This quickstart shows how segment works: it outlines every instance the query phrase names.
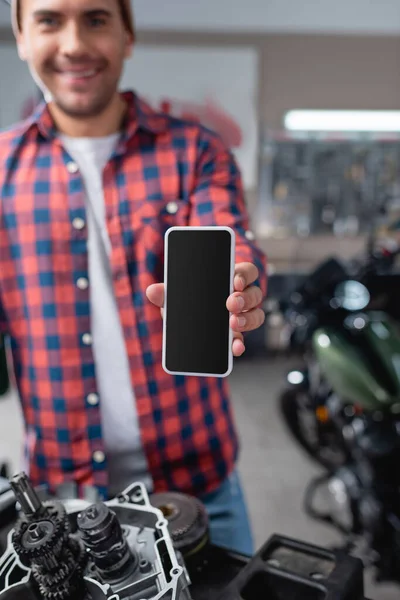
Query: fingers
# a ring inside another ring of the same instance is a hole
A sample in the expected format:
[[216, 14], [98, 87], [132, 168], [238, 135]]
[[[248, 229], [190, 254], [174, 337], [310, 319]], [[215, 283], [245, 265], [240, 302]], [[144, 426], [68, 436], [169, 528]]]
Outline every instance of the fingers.
[[148, 287], [146, 291], [146, 295], [150, 302], [157, 306], [161, 308], [164, 304], [164, 284], [160, 283], [161, 284], [153, 284]]
[[258, 279], [259, 273], [258, 269], [254, 264], [247, 262], [243, 263], [240, 263], [235, 266], [235, 272], [234, 285], [235, 291], [243, 291], [247, 287], [254, 283]]
[[231, 313], [238, 314], [244, 311], [248, 311], [259, 306], [263, 299], [263, 295], [261, 289], [255, 286], [252, 286], [239, 293], [240, 292], [236, 292], [229, 297], [226, 304], [227, 308]]
[[241, 313], [238, 315], [231, 315], [230, 320], [230, 325], [234, 332], [239, 332], [252, 331], [262, 326], [265, 320], [265, 314], [263, 310], [259, 308], [257, 308], [245, 313]]
[[[258, 307], [262, 301], [262, 292], [257, 286], [252, 286], [242, 291], [234, 293], [227, 301], [227, 308], [232, 314], [230, 320], [230, 325], [233, 331], [234, 336], [233, 343], [233, 353], [235, 357], [241, 356], [245, 352], [245, 347], [242, 332], [251, 331], [261, 326], [265, 319], [264, 311]], [[160, 308], [162, 318], [164, 311], [165, 289], [164, 284], [152, 284], [147, 288], [146, 293], [147, 298], [156, 306]], [[246, 267], [239, 272], [239, 278], [242, 283], [250, 281], [252, 277], [257, 278], [258, 273], [256, 267], [248, 263], [242, 263]], [[238, 300], [242, 298], [242, 303]]]
[[243, 335], [239, 332], [234, 332], [233, 335], [233, 343], [232, 348], [233, 354], [235, 357], [239, 357], [245, 352], [245, 348]]

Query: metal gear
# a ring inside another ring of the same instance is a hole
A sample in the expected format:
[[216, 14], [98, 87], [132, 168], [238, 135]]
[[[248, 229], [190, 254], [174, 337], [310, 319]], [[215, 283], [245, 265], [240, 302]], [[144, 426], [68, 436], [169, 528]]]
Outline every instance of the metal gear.
[[61, 502], [53, 501], [48, 501], [43, 503], [47, 514], [50, 520], [59, 522], [63, 524], [64, 530], [64, 538], [67, 539], [71, 531], [70, 522], [68, 518], [65, 506]]
[[56, 571], [50, 572], [43, 572], [43, 569], [37, 565], [33, 565], [32, 572], [34, 578], [38, 584], [41, 596], [46, 600], [68, 600], [79, 596], [79, 591], [83, 597], [82, 587], [84, 587], [83, 578], [87, 560], [86, 553], [83, 544], [74, 538], [70, 538], [67, 546], [64, 546], [59, 557], [59, 565]]
[[41, 584], [39, 584], [39, 590], [41, 597], [45, 600], [69, 600], [72, 598], [83, 598], [85, 594], [85, 586], [82, 578], [73, 585], [69, 580], [64, 582], [51, 589], [47, 588]]
[[86, 554], [83, 544], [71, 536], [69, 520], [65, 508], [61, 503], [49, 501], [43, 504], [41, 510], [36, 512], [34, 517], [23, 517], [16, 526], [12, 539], [14, 547], [22, 563], [31, 569], [33, 577], [39, 589], [41, 597], [45, 600], [67, 600], [85, 595], [82, 591], [84, 570], [86, 565]]
[[58, 572], [55, 572], [51, 575], [42, 572], [42, 571], [38, 565], [32, 565], [32, 574], [36, 581], [40, 581], [40, 585], [45, 587], [46, 589], [55, 585], [57, 585], [64, 581], [67, 576], [68, 576], [69, 572], [63, 565], [60, 565]]
[[64, 540], [64, 524], [58, 520], [53, 522], [46, 519], [30, 523], [24, 520], [18, 524], [12, 536], [12, 542], [17, 553], [21, 561], [25, 566], [29, 566], [33, 563], [37, 562], [51, 568], [52, 558], [58, 555], [61, 551]]
[[184, 556], [190, 555], [198, 550], [203, 548], [208, 542], [208, 516], [202, 503], [195, 498], [184, 494], [171, 492], [153, 494], [149, 499], [152, 505], [161, 510], [168, 523], [170, 534], [176, 549], [181, 551]]
[[44, 509], [42, 518], [34, 520], [28, 520], [25, 516], [20, 519], [15, 528], [12, 539], [14, 547], [22, 563], [28, 566], [35, 560], [48, 557], [53, 554], [58, 554], [61, 550], [61, 546], [68, 538], [70, 530], [70, 526], [66, 511], [61, 503], [52, 502], [48, 502], [43, 505]]

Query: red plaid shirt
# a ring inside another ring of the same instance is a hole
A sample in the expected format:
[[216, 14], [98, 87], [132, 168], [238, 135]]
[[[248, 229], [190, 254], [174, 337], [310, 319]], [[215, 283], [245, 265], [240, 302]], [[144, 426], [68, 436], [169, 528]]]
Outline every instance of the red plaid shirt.
[[[159, 309], [146, 300], [145, 291], [150, 284], [163, 281], [163, 246], [165, 230], [174, 225], [227, 225], [237, 233], [237, 262], [250, 261], [259, 266], [261, 288], [266, 289], [265, 258], [247, 233], [249, 226], [239, 172], [231, 155], [216, 136], [200, 126], [156, 113], [132, 92], [124, 94], [129, 107], [120, 142], [103, 173], [107, 229], [112, 244], [111, 265], [114, 290], [125, 339], [136, 400], [143, 446], [156, 491], [176, 489], [188, 493], [201, 494], [215, 489], [230, 472], [236, 459], [238, 444], [230, 407], [228, 385], [225, 379], [170, 376], [161, 367], [162, 321]], [[61, 143], [46, 105], [42, 105], [30, 119], [0, 134], [0, 327], [10, 336], [16, 381], [22, 403], [29, 444], [30, 473], [34, 484], [49, 484], [51, 489], [65, 480], [95, 486], [107, 497], [107, 463], [101, 429], [100, 405], [92, 402], [97, 391], [93, 353], [83, 334], [90, 332], [89, 290], [77, 287], [78, 278], [88, 277], [87, 236], [84, 187], [80, 173]]]

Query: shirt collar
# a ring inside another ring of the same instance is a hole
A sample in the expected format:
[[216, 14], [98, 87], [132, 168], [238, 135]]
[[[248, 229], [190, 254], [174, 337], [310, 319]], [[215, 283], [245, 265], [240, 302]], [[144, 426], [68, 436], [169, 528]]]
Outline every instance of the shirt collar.
[[[125, 140], [131, 139], [138, 129], [144, 130], [154, 134], [159, 134], [167, 130], [168, 126], [168, 116], [156, 111], [147, 103], [132, 91], [126, 91], [121, 93], [127, 104], [127, 110], [122, 129]], [[56, 127], [46, 102], [42, 101], [34, 113], [28, 120], [28, 126], [36, 125], [41, 134], [46, 138], [52, 138], [56, 137], [57, 133]]]

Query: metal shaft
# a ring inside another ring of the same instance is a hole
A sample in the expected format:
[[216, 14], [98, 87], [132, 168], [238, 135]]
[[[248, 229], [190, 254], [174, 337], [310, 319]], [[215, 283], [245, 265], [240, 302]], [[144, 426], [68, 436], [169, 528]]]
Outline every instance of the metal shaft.
[[45, 512], [45, 508], [39, 498], [36, 492], [32, 486], [26, 474], [22, 472], [13, 477], [10, 481], [10, 484], [17, 500], [21, 506], [22, 510], [28, 518], [39, 516]]

